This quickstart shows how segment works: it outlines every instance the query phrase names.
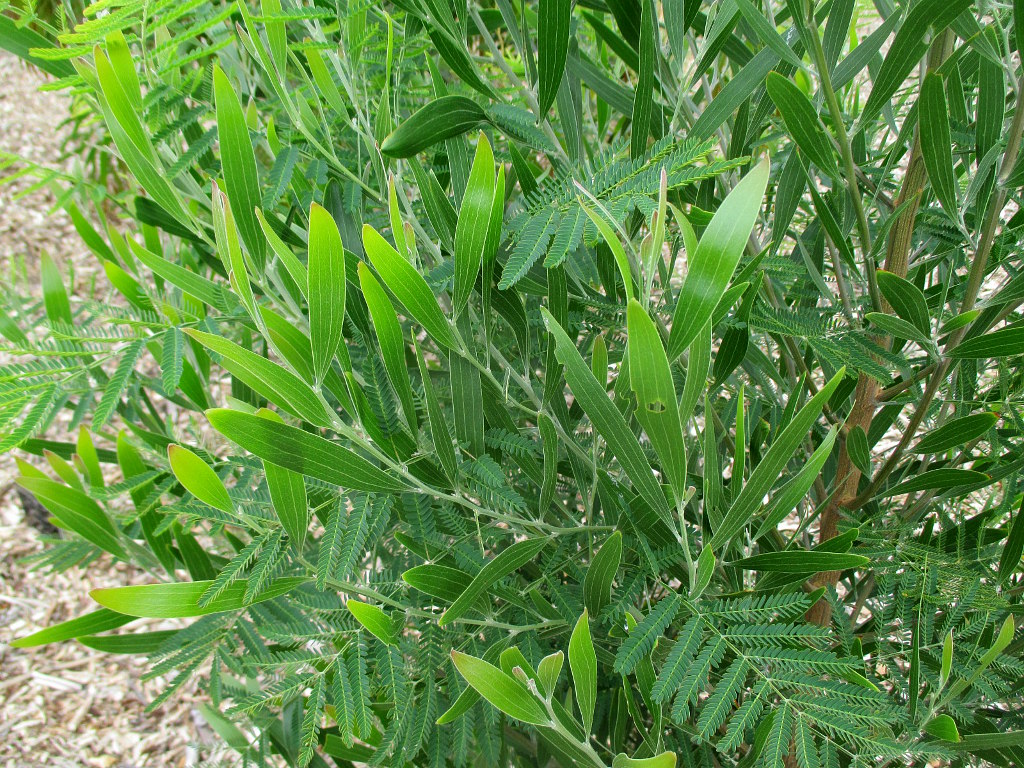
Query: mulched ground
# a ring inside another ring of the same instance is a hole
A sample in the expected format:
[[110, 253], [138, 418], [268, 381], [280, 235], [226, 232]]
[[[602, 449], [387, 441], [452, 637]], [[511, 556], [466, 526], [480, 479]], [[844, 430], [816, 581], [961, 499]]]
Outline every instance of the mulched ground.
[[[195, 709], [198, 702], [188, 690], [148, 715], [144, 709], [162, 687], [160, 679], [144, 683], [145, 659], [102, 654], [73, 642], [22, 650], [7, 645], [12, 639], [97, 608], [88, 596], [89, 589], [125, 585], [142, 580], [131, 569], [106, 557], [81, 570], [57, 574], [32, 571], [24, 559], [42, 549], [37, 530], [25, 522], [22, 506], [13, 487], [14, 463], [10, 456], [0, 456], [0, 768], [95, 766], [101, 768], [185, 767], [231, 757], [215, 747], [216, 740]], [[87, 294], [99, 269], [62, 211], [50, 212], [55, 200], [47, 189], [20, 196], [34, 181], [23, 177], [0, 187], [0, 290], [32, 290], [38, 295], [37, 263], [42, 249], [54, 256], [66, 276], [73, 271], [75, 293]], [[37, 91], [45, 77], [0, 50], [0, 149], [51, 166], [61, 154], [62, 133], [54, 128], [69, 113], [65, 95]], [[0, 366], [12, 360], [0, 350]]]

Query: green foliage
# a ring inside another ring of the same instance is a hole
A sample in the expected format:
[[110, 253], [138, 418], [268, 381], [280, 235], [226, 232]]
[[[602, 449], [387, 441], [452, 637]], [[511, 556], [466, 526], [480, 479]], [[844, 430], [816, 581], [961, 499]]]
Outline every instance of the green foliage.
[[[34, 561], [39, 569], [91, 568], [101, 556], [134, 568], [133, 585], [92, 592], [101, 608], [14, 641], [15, 648], [76, 640], [97, 651], [148, 656], [147, 678], [166, 680], [153, 709], [194, 679], [207, 699], [201, 712], [248, 764], [277, 765], [650, 767], [1024, 764], [1024, 719], [1018, 703], [1024, 660], [1016, 626], [1024, 584], [1022, 189], [1024, 4], [955, 2], [697, 3], [663, 0], [338, 3], [98, 0], [85, 8], [0, 4], [0, 45], [46, 71], [76, 100], [75, 175], [1, 154], [3, 172], [52, 187], [106, 277], [85, 289], [43, 254], [35, 287], [15, 273], [0, 302], [0, 450], [19, 452], [20, 485], [44, 504], [61, 532]], [[136, 618], [176, 619], [178, 628], [136, 632]]]

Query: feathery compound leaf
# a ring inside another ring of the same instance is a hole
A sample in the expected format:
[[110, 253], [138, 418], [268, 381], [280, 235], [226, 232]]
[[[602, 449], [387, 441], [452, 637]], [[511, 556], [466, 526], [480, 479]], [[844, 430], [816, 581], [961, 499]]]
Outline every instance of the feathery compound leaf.
[[322, 673], [317, 676], [310, 693], [305, 702], [305, 713], [302, 720], [299, 760], [299, 766], [307, 766], [312, 760], [319, 742], [319, 734], [326, 701], [326, 673]]
[[119, 404], [122, 395], [128, 387], [130, 378], [137, 362], [145, 349], [145, 344], [144, 340], [138, 340], [129, 345], [122, 354], [114, 373], [107, 382], [100, 400], [93, 414], [93, 431], [100, 430], [108, 421]]
[[326, 209], [315, 203], [310, 208], [309, 241], [308, 283], [310, 327], [314, 369], [318, 383], [323, 381], [342, 342], [346, 293], [345, 256], [340, 233], [334, 219]]
[[183, 336], [181, 330], [176, 327], [172, 327], [164, 334], [161, 355], [161, 381], [164, 393], [170, 396], [176, 392], [183, 372]]
[[718, 729], [732, 710], [749, 671], [747, 661], [741, 657], [736, 657], [722, 675], [712, 694], [703, 702], [696, 726], [700, 736], [706, 739], [712, 736]]
[[675, 639], [673, 645], [652, 689], [652, 699], [659, 704], [668, 701], [679, 687], [703, 639], [703, 623], [700, 617], [694, 615], [685, 624]]
[[682, 598], [677, 593], [671, 593], [662, 599], [651, 611], [631, 632], [616, 654], [614, 668], [616, 672], [625, 675], [631, 673], [643, 657], [649, 654], [677, 613], [683, 602]]

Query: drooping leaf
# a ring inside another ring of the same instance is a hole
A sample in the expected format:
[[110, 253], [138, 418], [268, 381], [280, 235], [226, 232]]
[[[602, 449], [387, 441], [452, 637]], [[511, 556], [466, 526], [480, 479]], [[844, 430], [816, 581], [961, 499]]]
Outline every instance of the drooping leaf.
[[398, 128], [381, 143], [381, 152], [397, 159], [411, 157], [446, 139], [463, 135], [488, 121], [488, 115], [477, 103], [463, 96], [440, 96], [424, 106], [400, 124]]

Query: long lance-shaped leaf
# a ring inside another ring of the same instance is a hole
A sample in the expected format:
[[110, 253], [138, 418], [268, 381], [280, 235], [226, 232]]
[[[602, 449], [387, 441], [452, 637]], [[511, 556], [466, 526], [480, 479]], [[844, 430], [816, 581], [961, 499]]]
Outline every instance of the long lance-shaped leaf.
[[226, 192], [237, 221], [241, 238], [258, 268], [262, 270], [265, 260], [265, 241], [256, 218], [255, 210], [260, 204], [260, 190], [256, 159], [241, 103], [230, 81], [219, 67], [214, 68], [214, 89], [218, 131]]
[[221, 356], [220, 365], [235, 377], [272, 403], [292, 414], [317, 426], [326, 427], [331, 424], [324, 405], [306, 382], [283, 367], [225, 338], [192, 329], [185, 329], [185, 333], [213, 352]]
[[415, 435], [418, 426], [415, 404], [405, 359], [406, 352], [404, 339], [398, 318], [390, 299], [365, 263], [360, 262], [357, 267], [360, 286], [371, 316], [381, 350], [387, 376], [399, 397], [406, 420]]
[[770, 489], [804, 440], [823, 409], [826, 403], [845, 375], [845, 368], [842, 368], [797, 413], [777, 437], [756, 467], [712, 537], [710, 544], [716, 551], [724, 551], [725, 546], [748, 522], [762, 502], [765, 495]]
[[330, 213], [323, 207], [314, 203], [310, 211], [308, 262], [308, 286], [310, 334], [316, 378], [318, 382], [323, 381], [342, 342], [345, 310], [346, 288], [345, 253], [338, 227]]
[[666, 498], [639, 443], [619, 410], [609, 398], [605, 390], [597, 380], [572, 341], [555, 319], [545, 308], [541, 309], [546, 328], [552, 335], [555, 341], [556, 358], [564, 367], [565, 377], [575, 397], [624, 469], [637, 491], [666, 524], [670, 524], [670, 511]]
[[542, 704], [515, 678], [483, 660], [457, 651], [452, 651], [452, 659], [457, 669], [473, 689], [499, 710], [507, 715], [523, 722], [535, 725], [546, 725], [551, 721]]
[[[305, 483], [302, 475], [268, 461], [264, 461], [264, 472], [274, 509], [288, 535], [289, 541], [296, 551], [301, 553], [308, 527], [310, 513]], [[283, 424], [280, 415], [267, 409], [259, 409], [257, 415]]]
[[256, 415], [228, 409], [213, 409], [206, 412], [209, 421], [218, 432], [260, 458], [296, 472], [351, 490], [391, 492], [405, 490], [404, 484], [351, 450], [331, 441], [289, 425], [274, 422]]
[[456, 342], [451, 327], [441, 311], [436, 298], [423, 277], [378, 233], [368, 225], [364, 225], [362, 232], [364, 247], [371, 263], [385, 284], [402, 304], [410, 316], [426, 329], [436, 342], [448, 348], [455, 348]]
[[938, 74], [930, 73], [924, 78], [919, 99], [918, 120], [922, 154], [932, 187], [944, 210], [956, 222], [959, 218], [956, 187], [953, 164], [951, 135], [943, 81]]
[[475, 286], [484, 258], [484, 250], [487, 243], [488, 227], [495, 191], [494, 156], [486, 136], [481, 131], [465, 195], [459, 211], [455, 236], [453, 313], [457, 316], [463, 311]]
[[518, 542], [504, 550], [484, 566], [466, 589], [459, 597], [445, 612], [439, 621], [440, 626], [444, 626], [451, 623], [466, 613], [483, 594], [496, 582], [532, 560], [550, 541], [546, 538], [536, 538]]
[[789, 79], [777, 73], [773, 73], [768, 76], [766, 83], [767, 92], [779, 110], [787, 130], [793, 138], [797, 146], [814, 164], [834, 178], [838, 177], [838, 165], [824, 129], [812, 104], [798, 87]]
[[91, 597], [106, 608], [130, 616], [149, 618], [185, 618], [239, 609], [284, 595], [308, 580], [303, 577], [287, 577], [276, 580], [251, 601], [246, 602], [244, 598], [247, 586], [247, 580], [238, 581], [226, 588], [218, 597], [203, 606], [198, 605], [200, 598], [213, 582], [209, 581], [140, 585], [106, 589], [97, 589], [90, 592]]
[[382, 142], [381, 151], [386, 155], [397, 158], [411, 157], [441, 141], [462, 135], [487, 122], [489, 116], [477, 103], [463, 96], [441, 96], [421, 108], [406, 120]]
[[539, 0], [537, 11], [538, 21], [538, 60], [539, 118], [543, 120], [555, 99], [565, 68], [569, 44], [572, 0]]
[[770, 171], [770, 164], [766, 159], [748, 173], [729, 194], [716, 212], [700, 240], [693, 258], [689, 261], [687, 276], [677, 300], [669, 341], [669, 361], [678, 358], [711, 317], [727, 288], [749, 238], [761, 206]]
[[637, 398], [637, 417], [658, 453], [665, 474], [673, 488], [677, 499], [682, 499], [686, 492], [686, 456], [674, 385], [668, 359], [656, 325], [637, 300], [631, 299], [627, 309], [629, 371], [631, 387]]

